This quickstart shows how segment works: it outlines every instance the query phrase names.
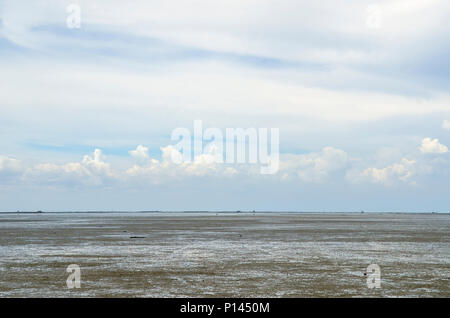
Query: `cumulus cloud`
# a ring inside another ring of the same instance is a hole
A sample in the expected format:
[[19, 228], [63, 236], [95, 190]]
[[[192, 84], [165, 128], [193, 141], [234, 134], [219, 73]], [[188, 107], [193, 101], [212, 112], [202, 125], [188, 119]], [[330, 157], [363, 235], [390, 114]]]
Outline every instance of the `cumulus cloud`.
[[[259, 165], [241, 164], [231, 164], [221, 163], [223, 159], [214, 147], [209, 147], [206, 153], [196, 156], [192, 162], [182, 162], [182, 155], [174, 146], [170, 145], [165, 147], [161, 147], [162, 155], [162, 162], [155, 160], [143, 167], [135, 166], [127, 171], [127, 174], [134, 176], [139, 176], [147, 175], [153, 178], [164, 176], [181, 177], [200, 177], [205, 176], [221, 177], [260, 178]], [[324, 147], [321, 152], [302, 155], [286, 154], [282, 155], [280, 162], [280, 168], [278, 172], [270, 177], [276, 180], [296, 179], [305, 182], [320, 182], [325, 180], [334, 173], [345, 168], [349, 161], [348, 155], [345, 151], [331, 147]]]
[[345, 151], [331, 147], [324, 147], [321, 152], [302, 155], [284, 155], [281, 157], [280, 168], [279, 172], [282, 179], [290, 179], [294, 176], [305, 182], [319, 182], [323, 181], [332, 173], [344, 168], [349, 161], [349, 156]]
[[215, 147], [209, 147], [208, 151], [195, 157], [192, 162], [184, 162], [182, 153], [173, 146], [169, 145], [161, 148], [162, 158], [161, 162], [153, 158], [148, 160], [146, 165], [140, 166], [136, 165], [126, 171], [126, 175], [134, 177], [147, 177], [153, 182], [158, 182], [162, 179], [169, 177], [177, 178], [190, 177], [212, 176], [221, 177], [219, 176], [228, 177], [236, 175], [238, 172], [235, 168], [225, 164], [220, 164], [220, 154], [217, 153]]
[[440, 154], [449, 152], [448, 151], [448, 147], [440, 143], [438, 139], [424, 138], [421, 145], [419, 149], [423, 153], [436, 153]]
[[368, 178], [371, 182], [378, 183], [386, 185], [390, 185], [398, 181], [406, 182], [412, 184], [416, 183], [410, 179], [414, 174], [414, 170], [416, 162], [415, 160], [410, 160], [403, 158], [400, 163], [395, 163], [389, 166], [382, 168], [375, 168], [373, 167], [365, 169], [359, 177]]
[[[370, 159], [351, 157], [343, 150], [332, 147], [324, 147], [321, 151], [304, 154], [281, 154], [279, 170], [276, 174], [264, 176], [260, 174], [259, 165], [245, 164], [232, 164], [222, 163], [214, 147], [209, 147], [207, 152], [197, 156], [190, 162], [174, 163], [183, 158], [181, 152], [171, 145], [161, 147], [161, 161], [149, 156], [147, 147], [138, 144], [135, 150], [130, 151], [131, 156], [140, 162], [126, 168], [110, 167], [100, 149], [96, 149], [92, 154], [84, 156], [80, 162], [70, 162], [63, 164], [48, 162], [35, 164], [28, 167], [18, 160], [10, 157], [0, 156], [0, 182], [6, 184], [13, 180], [27, 183], [43, 185], [84, 186], [108, 186], [113, 185], [131, 187], [139, 185], [158, 184], [183, 181], [206, 177], [221, 180], [232, 178], [238, 178], [235, 180], [282, 182], [286, 181], [304, 183], [322, 183], [333, 181], [356, 183], [370, 182], [388, 186], [399, 183], [412, 185], [417, 183], [417, 178], [431, 173], [434, 166], [441, 174], [448, 169], [448, 162], [442, 157], [431, 158], [424, 156], [415, 157], [409, 156], [397, 161], [398, 151], [394, 149], [382, 149], [371, 158], [379, 162], [373, 165], [369, 164]], [[446, 149], [435, 140], [425, 138], [422, 146], [426, 152], [442, 152]]]
[[73, 186], [82, 185], [94, 185], [96, 186], [107, 185], [119, 177], [111, 168], [109, 164], [103, 161], [103, 156], [100, 149], [95, 149], [92, 156], [88, 155], [84, 156], [81, 162], [72, 162], [64, 164], [44, 163], [37, 164], [29, 168], [25, 172], [24, 179], [31, 182], [39, 184], [56, 184]]
[[142, 145], [138, 145], [135, 150], [128, 151], [130, 152], [128, 153], [139, 162], [138, 163], [142, 164], [146, 162], [150, 159], [148, 151], [149, 150], [148, 147], [146, 147]]
[[[165, 147], [161, 147], [162, 156], [162, 160], [151, 159], [146, 165], [135, 165], [126, 171], [126, 175], [134, 177], [145, 177], [154, 182], [169, 177], [179, 178], [188, 177], [201, 177], [205, 176], [220, 177], [260, 178], [260, 171], [258, 165], [242, 164], [230, 164], [222, 163], [222, 158], [214, 147], [209, 147], [207, 152], [197, 156], [190, 162], [183, 162], [181, 152], [171, 145]], [[295, 179], [304, 182], [320, 182], [324, 181], [334, 173], [345, 168], [349, 162], [349, 156], [345, 151], [331, 147], [325, 147], [320, 152], [303, 155], [287, 154], [282, 155], [280, 162], [280, 168], [278, 173], [268, 177], [277, 180]]]

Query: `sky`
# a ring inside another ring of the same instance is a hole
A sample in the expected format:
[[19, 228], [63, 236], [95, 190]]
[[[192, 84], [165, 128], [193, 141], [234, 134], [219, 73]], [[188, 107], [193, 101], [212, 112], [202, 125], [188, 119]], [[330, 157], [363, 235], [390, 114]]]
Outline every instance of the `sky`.
[[[450, 3], [446, 0], [333, 0], [319, 1], [283, 0], [170, 0], [164, 1], [70, 0], [0, 0], [0, 211], [182, 210], [341, 211], [450, 212]], [[201, 120], [205, 128], [279, 128], [280, 161], [278, 172], [268, 175], [261, 174], [258, 166], [250, 163], [218, 164], [207, 151], [188, 163], [176, 164], [170, 160], [176, 149], [170, 134], [180, 126], [192, 131], [194, 120]], [[80, 27], [73, 27], [74, 7], [80, 8]]]

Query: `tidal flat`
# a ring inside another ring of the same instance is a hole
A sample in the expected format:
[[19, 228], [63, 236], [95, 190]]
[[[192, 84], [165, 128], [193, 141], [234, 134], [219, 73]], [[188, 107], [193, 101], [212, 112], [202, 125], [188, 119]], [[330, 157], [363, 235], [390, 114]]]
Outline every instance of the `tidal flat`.
[[[109, 213], [16, 213], [0, 213], [0, 297], [450, 297], [450, 214], [388, 213], [227, 213], [223, 212], [185, 213], [145, 213], [131, 212]], [[70, 264], [77, 264], [81, 270], [80, 287], [69, 289], [66, 283], [69, 273], [65, 271]], [[368, 288], [366, 269], [371, 263], [380, 267], [380, 288]]]

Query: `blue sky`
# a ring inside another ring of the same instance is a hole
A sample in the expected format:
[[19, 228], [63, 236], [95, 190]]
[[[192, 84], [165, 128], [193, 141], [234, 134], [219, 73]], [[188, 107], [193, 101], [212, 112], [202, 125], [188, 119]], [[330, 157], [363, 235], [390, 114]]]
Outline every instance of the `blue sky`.
[[[0, 210], [203, 210], [370, 211], [450, 211], [450, 65], [450, 4], [443, 0], [335, 1], [278, 1], [232, 0], [224, 2], [200, 0], [190, 1], [32, 1], [0, 1]], [[274, 175], [262, 176], [249, 164], [224, 165], [211, 163], [206, 155], [189, 165], [176, 166], [167, 159], [172, 151], [171, 131], [179, 126], [191, 129], [195, 119], [201, 119], [205, 127], [280, 128], [280, 170]], [[67, 28], [67, 5], [78, 4], [81, 10], [81, 28]]]

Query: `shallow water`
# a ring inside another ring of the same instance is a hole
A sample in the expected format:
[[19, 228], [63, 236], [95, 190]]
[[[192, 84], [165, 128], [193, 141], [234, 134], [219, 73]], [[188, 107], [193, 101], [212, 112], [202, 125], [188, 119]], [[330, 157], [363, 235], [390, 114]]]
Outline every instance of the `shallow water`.
[[[76, 297], [83, 296], [106, 297], [359, 297], [450, 297], [450, 214], [312, 213], [84, 213], [63, 213], [17, 214], [0, 214], [0, 297]], [[68, 289], [66, 283], [67, 276], [66, 267], [75, 263], [81, 267], [81, 288]], [[370, 289], [367, 285], [366, 267], [375, 263], [381, 268], [381, 287]]]

